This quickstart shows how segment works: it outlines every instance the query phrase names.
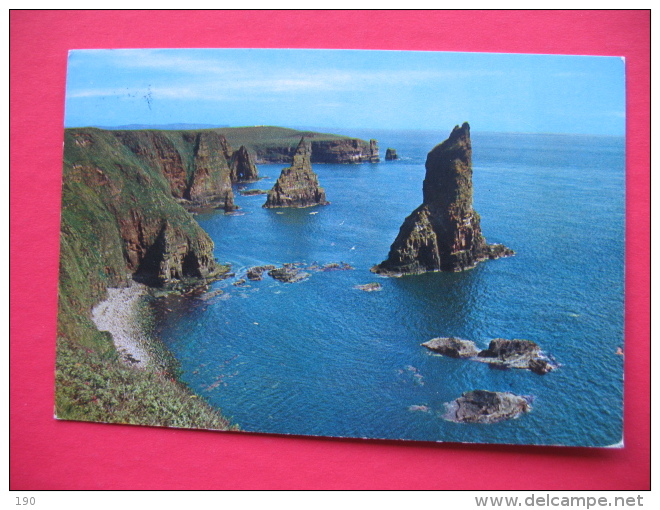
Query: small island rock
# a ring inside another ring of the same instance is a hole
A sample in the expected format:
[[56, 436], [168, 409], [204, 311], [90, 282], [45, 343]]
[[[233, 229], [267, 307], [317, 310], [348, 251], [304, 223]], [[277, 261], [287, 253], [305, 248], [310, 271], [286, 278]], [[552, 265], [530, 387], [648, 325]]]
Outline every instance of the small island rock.
[[387, 148], [386, 153], [385, 160], [388, 161], [399, 160], [396, 149], [391, 148]]
[[440, 338], [435, 338], [422, 344], [421, 345], [436, 353], [455, 358], [471, 358], [476, 356], [479, 354], [479, 350], [473, 341], [461, 339], [453, 337], [442, 337]]
[[521, 339], [513, 339], [511, 340], [498, 338], [491, 341], [488, 348], [482, 351], [478, 355], [478, 361], [485, 362], [496, 368], [512, 368], [527, 369], [541, 375], [546, 374], [557, 367], [549, 362], [542, 353], [540, 347], [533, 341]]
[[455, 401], [445, 404], [446, 412], [443, 418], [450, 421], [465, 423], [482, 423], [487, 424], [515, 418], [532, 410], [527, 398], [507, 392], [495, 392], [483, 390], [475, 390], [464, 393]]
[[283, 169], [280, 176], [273, 187], [268, 193], [267, 202], [262, 206], [266, 208], [289, 207], [300, 208], [328, 204], [324, 190], [319, 185], [318, 178], [311, 165], [310, 158], [310, 149], [302, 137], [293, 157], [291, 166]]

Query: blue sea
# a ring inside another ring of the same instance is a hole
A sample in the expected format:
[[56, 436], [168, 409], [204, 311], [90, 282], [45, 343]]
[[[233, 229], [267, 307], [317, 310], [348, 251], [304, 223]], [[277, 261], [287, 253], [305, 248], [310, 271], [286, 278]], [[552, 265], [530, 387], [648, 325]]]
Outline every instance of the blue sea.
[[[372, 275], [369, 268], [385, 259], [404, 219], [421, 203], [426, 154], [450, 133], [376, 130], [342, 133], [379, 140], [382, 158], [387, 147], [397, 148], [400, 161], [355, 165], [313, 165], [331, 205], [302, 209], [262, 209], [266, 196], [236, 196], [239, 215], [201, 214], [196, 218], [215, 242], [215, 258], [231, 265], [236, 277], [214, 283], [211, 289], [225, 291], [209, 299], [172, 297], [155, 302], [160, 317], [157, 333], [181, 365], [181, 380], [246, 431], [285, 434], [459, 442], [599, 446], [617, 445], [622, 440], [623, 390], [623, 359], [616, 350], [623, 347], [625, 166], [624, 138], [563, 135], [472, 133], [473, 156], [474, 208], [482, 217], [482, 231], [489, 243], [502, 243], [516, 251], [515, 257], [483, 262], [470, 271], [389, 278]], [[543, 377], [524, 370], [492, 370], [485, 364], [434, 355], [420, 344], [439, 336], [455, 336], [475, 341], [483, 349], [493, 337], [532, 339], [561, 366]], [[444, 420], [445, 404], [474, 389], [511, 392], [533, 398], [532, 411], [515, 419], [492, 424], [461, 424]], [[287, 263], [322, 264], [348, 262], [355, 270], [314, 273], [302, 283], [284, 284], [269, 277], [241, 286], [232, 285], [250, 266]], [[245, 187], [269, 189], [285, 165], [259, 165], [259, 173], [267, 178]], [[353, 287], [375, 281], [383, 285], [380, 292], [364, 292]]]

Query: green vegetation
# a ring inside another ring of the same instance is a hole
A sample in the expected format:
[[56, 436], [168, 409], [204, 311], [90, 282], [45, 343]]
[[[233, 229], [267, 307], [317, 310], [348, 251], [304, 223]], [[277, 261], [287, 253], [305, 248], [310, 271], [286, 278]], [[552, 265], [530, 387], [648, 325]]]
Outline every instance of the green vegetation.
[[255, 126], [251, 127], [222, 128], [214, 130], [227, 137], [226, 138], [233, 147], [238, 147], [243, 145], [254, 150], [261, 148], [272, 147], [292, 147], [295, 149], [303, 136], [307, 139], [318, 141], [349, 139], [347, 136], [309, 131], [301, 131], [293, 129], [271, 126]]
[[[98, 331], [91, 319], [91, 308], [105, 298], [107, 287], [122, 287], [140, 269], [154, 273], [162, 266], [174, 267], [177, 262], [186, 270], [186, 263], [203, 265], [208, 274], [227, 268], [215, 267], [212, 241], [191, 216], [172, 196], [170, 185], [153, 154], [153, 132], [134, 132], [132, 151], [118, 137], [117, 133], [90, 128], [66, 130], [63, 175], [56, 385], [56, 414], [60, 418], [81, 420], [222, 429], [230, 428], [230, 424], [205, 402], [175, 380], [172, 364], [165, 362], [143, 369], [129, 366], [120, 361], [109, 333]], [[166, 136], [185, 164], [192, 159], [192, 145], [183, 132], [167, 132]], [[181, 249], [188, 251], [182, 262], [175, 258]], [[143, 267], [150, 256], [156, 261], [151, 266]], [[165, 361], [167, 357], [162, 351], [158, 358]], [[151, 346], [157, 350], [164, 350], [164, 346]], [[161, 253], [151, 254], [156, 246]]]

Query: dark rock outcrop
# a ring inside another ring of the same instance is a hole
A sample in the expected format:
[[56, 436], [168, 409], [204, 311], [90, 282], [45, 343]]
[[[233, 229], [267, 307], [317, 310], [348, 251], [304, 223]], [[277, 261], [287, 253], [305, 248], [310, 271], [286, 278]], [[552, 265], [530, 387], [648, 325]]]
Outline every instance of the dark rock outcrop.
[[480, 217], [473, 208], [472, 165], [472, 154], [469, 125], [465, 122], [461, 127], [456, 126], [448, 139], [437, 146], [428, 154], [426, 164], [426, 175], [423, 185], [423, 202], [403, 223], [386, 260], [372, 268], [372, 272], [392, 276], [423, 273], [429, 271], [460, 271], [473, 267], [480, 261], [514, 255], [513, 251], [502, 245], [488, 245], [481, 232]]
[[231, 180], [233, 183], [244, 182], [253, 182], [259, 180], [258, 170], [250, 154], [245, 146], [241, 146], [237, 151], [233, 152], [229, 160], [229, 165], [231, 172]]
[[386, 152], [385, 160], [388, 161], [399, 160], [396, 149], [390, 148], [389, 147], [386, 151]]
[[450, 421], [465, 423], [482, 423], [487, 424], [515, 418], [532, 410], [527, 398], [507, 392], [494, 392], [483, 390], [475, 390], [464, 393], [455, 401], [445, 404], [446, 412], [443, 418]]
[[478, 355], [478, 361], [485, 362], [496, 368], [509, 368], [528, 369], [543, 376], [557, 367], [552, 363], [543, 355], [539, 346], [533, 341], [521, 339], [514, 339], [510, 340], [499, 338], [491, 341], [489, 345], [488, 349], [481, 351]]
[[263, 279], [263, 273], [270, 270], [276, 269], [276, 265], [266, 265], [262, 266], [256, 266], [252, 267], [247, 270], [247, 279], [254, 281], [258, 281]]
[[471, 358], [476, 356], [480, 353], [473, 341], [451, 337], [442, 337], [440, 338], [435, 338], [422, 344], [421, 345], [436, 353], [455, 358]]
[[327, 205], [325, 191], [319, 185], [318, 178], [312, 169], [309, 148], [304, 138], [302, 138], [294, 155], [291, 166], [283, 169], [280, 176], [273, 187], [269, 192], [267, 200], [263, 207], [267, 208], [290, 207], [300, 208], [318, 205]]

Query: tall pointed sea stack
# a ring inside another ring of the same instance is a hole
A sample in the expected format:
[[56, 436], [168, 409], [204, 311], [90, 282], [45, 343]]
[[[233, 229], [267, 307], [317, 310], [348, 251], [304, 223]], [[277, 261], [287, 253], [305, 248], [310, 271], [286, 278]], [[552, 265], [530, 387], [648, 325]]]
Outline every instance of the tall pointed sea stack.
[[268, 195], [264, 208], [293, 207], [300, 208], [318, 205], [327, 205], [325, 191], [319, 185], [318, 178], [312, 169], [310, 159], [311, 152], [303, 137], [295, 152], [291, 166], [283, 169], [280, 176]]
[[426, 174], [423, 186], [423, 203], [405, 219], [385, 261], [372, 268], [373, 272], [390, 276], [421, 273], [429, 271], [460, 271], [473, 267], [480, 261], [514, 255], [513, 251], [501, 244], [488, 245], [481, 232], [479, 214], [473, 209], [472, 154], [469, 125], [465, 122], [461, 127], [456, 126], [448, 138], [429, 152], [426, 163]]
[[251, 182], [259, 180], [258, 170], [253, 160], [245, 146], [241, 146], [237, 151], [233, 152], [229, 160], [229, 164], [231, 171], [231, 178], [232, 182]]

